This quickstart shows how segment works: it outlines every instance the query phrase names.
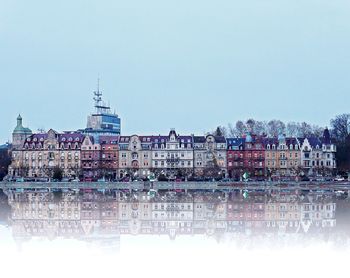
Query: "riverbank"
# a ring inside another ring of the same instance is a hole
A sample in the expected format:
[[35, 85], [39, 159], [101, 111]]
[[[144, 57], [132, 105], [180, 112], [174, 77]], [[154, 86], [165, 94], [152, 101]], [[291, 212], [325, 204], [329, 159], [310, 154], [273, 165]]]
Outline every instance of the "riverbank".
[[350, 190], [350, 182], [231, 182], [227, 183], [223, 182], [124, 182], [88, 182], [90, 183], [82, 182], [46, 182], [42, 183], [38, 182], [23, 182], [19, 183], [7, 182], [0, 182], [0, 188], [3, 189], [19, 188], [26, 189], [48, 188], [63, 189], [129, 189], [142, 190], [146, 189], [167, 190], [178, 190], [176, 189], [185, 190], [206, 190], [229, 189], [287, 189], [315, 189]]

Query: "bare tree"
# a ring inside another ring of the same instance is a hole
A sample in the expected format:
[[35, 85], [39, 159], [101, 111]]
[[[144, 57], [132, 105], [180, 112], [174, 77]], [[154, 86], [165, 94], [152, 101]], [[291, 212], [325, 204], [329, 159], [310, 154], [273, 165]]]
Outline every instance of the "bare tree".
[[233, 126], [230, 122], [228, 125], [228, 136], [231, 137], [239, 137], [240, 135], [235, 127], [233, 127]]
[[272, 137], [278, 137], [280, 135], [285, 133], [285, 129], [286, 129], [285, 125], [282, 121], [278, 120], [272, 120], [268, 122], [268, 135]]
[[350, 129], [350, 114], [342, 114], [335, 117], [335, 118], [331, 120], [332, 134], [332, 135], [337, 141], [341, 142], [345, 142], [349, 135]]
[[299, 136], [302, 137], [308, 137], [312, 136], [312, 129], [311, 125], [305, 122], [302, 122], [300, 125], [299, 132]]
[[317, 125], [312, 125], [311, 129], [312, 131], [312, 136], [320, 138], [323, 136], [324, 128], [321, 127]]
[[253, 134], [255, 134], [255, 125], [256, 123], [254, 119], [248, 119], [246, 122], [247, 131]]
[[237, 133], [240, 135], [238, 136], [242, 136], [247, 133], [247, 128], [245, 124], [241, 121], [237, 121], [236, 123], [236, 127]]
[[255, 124], [255, 134], [258, 135], [266, 135], [268, 132], [267, 123], [264, 121], [256, 121]]
[[299, 137], [300, 124], [295, 122], [289, 122], [286, 127], [286, 135], [289, 137]]

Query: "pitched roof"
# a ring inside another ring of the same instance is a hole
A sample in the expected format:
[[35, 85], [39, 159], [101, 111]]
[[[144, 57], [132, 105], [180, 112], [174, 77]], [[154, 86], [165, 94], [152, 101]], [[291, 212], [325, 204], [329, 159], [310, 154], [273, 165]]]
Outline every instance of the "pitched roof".
[[223, 136], [214, 136], [216, 143], [225, 143], [226, 145], [226, 138]]
[[307, 138], [312, 148], [316, 148], [317, 145], [320, 149], [322, 147], [322, 143], [320, 139], [315, 137], [310, 137], [312, 138]]
[[205, 136], [193, 136], [193, 139], [194, 143], [205, 143], [206, 141], [206, 140]]

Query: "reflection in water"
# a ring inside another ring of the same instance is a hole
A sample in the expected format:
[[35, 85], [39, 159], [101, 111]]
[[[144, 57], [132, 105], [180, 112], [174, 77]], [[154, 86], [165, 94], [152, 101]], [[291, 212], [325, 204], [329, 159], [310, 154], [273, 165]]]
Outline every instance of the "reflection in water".
[[349, 236], [348, 227], [346, 216], [349, 206], [349, 201], [346, 194], [337, 195], [329, 191], [317, 192], [273, 191], [253, 191], [247, 194], [237, 190], [223, 192], [219, 191], [212, 192], [198, 191], [185, 192], [163, 191], [156, 192], [102, 191], [85, 190], [75, 191], [68, 190], [63, 192], [59, 190], [53, 192], [37, 191], [20, 191], [12, 190], [0, 194], [0, 224], [7, 225], [12, 228], [12, 235], [16, 242], [21, 243], [28, 241], [34, 237], [45, 238], [52, 240], [58, 238], [71, 238], [84, 241], [114, 249], [118, 249], [122, 235], [166, 235], [173, 239], [182, 235], [204, 235], [215, 238], [218, 242], [236, 239], [242, 244], [259, 238], [276, 243], [280, 238], [285, 239], [288, 235], [288, 240], [314, 237], [324, 240], [342, 241]]

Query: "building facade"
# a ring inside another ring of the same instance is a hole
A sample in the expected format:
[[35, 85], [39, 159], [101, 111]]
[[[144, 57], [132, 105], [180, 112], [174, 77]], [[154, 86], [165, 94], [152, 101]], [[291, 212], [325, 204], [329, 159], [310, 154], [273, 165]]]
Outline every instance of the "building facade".
[[53, 130], [46, 132], [32, 134], [31, 130], [23, 127], [21, 115], [17, 119], [17, 125], [13, 132], [12, 159], [8, 174], [13, 177], [50, 178], [58, 168], [66, 178], [79, 178], [85, 181], [95, 181], [102, 179], [113, 181], [123, 178], [136, 179], [156, 178], [161, 176], [167, 179], [183, 179], [197, 177], [208, 179], [218, 179], [227, 177], [240, 181], [245, 173], [257, 179], [265, 176], [269, 178], [294, 177], [305, 175], [318, 176], [316, 175], [328, 176], [336, 173], [336, 146], [326, 128], [322, 137], [295, 138], [282, 136], [275, 138], [270, 138], [248, 134], [241, 138], [226, 138], [222, 136], [206, 135], [208, 136], [179, 135], [175, 130], [171, 130], [168, 135], [156, 135], [143, 136], [137, 135], [127, 136], [95, 134], [91, 135], [78, 131], [60, 133]]
[[152, 162], [152, 136], [142, 136], [134, 135], [132, 136], [120, 136], [119, 143], [119, 177], [124, 177], [128, 176], [132, 178], [143, 178], [147, 177], [151, 174]]
[[174, 176], [183, 177], [188, 176], [193, 174], [194, 169], [193, 160], [193, 136], [182, 136], [177, 134], [175, 130], [171, 130], [168, 136], [153, 136], [152, 145], [152, 167], [155, 173], [164, 175], [170, 177], [176, 177]]

